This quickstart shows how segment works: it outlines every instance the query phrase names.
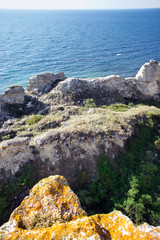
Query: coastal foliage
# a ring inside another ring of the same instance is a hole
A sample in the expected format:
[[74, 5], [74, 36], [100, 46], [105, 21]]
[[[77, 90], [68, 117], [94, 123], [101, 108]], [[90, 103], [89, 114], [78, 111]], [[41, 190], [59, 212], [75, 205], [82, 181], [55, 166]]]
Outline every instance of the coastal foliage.
[[[13, 180], [6, 182], [3, 187], [0, 187], [0, 224], [1, 224], [8, 218], [8, 214], [10, 211], [10, 207], [12, 206], [17, 207], [17, 206], [20, 202], [18, 201], [20, 201], [17, 197], [18, 195], [22, 195], [22, 193], [26, 191], [26, 189], [30, 188], [35, 184], [37, 179], [36, 180], [34, 176], [35, 174], [35, 168], [31, 165], [27, 164], [22, 174], [18, 176]], [[17, 199], [17, 204], [16, 202]], [[14, 204], [13, 202], [14, 200]]]
[[121, 210], [125, 214], [131, 218], [134, 223], [139, 224], [146, 222], [153, 225], [160, 225], [160, 174], [159, 176], [160, 168], [160, 157], [158, 132], [159, 116], [155, 114], [148, 114], [148, 118], [145, 123], [138, 121], [138, 126], [134, 137], [129, 141], [126, 152], [116, 162], [116, 164], [111, 162], [107, 156], [103, 155], [99, 158], [97, 169], [99, 174], [96, 180], [95, 180], [86, 187], [81, 188], [77, 193], [83, 206], [88, 213], [91, 214], [99, 212], [109, 212], [115, 209]]
[[31, 118], [26, 121], [27, 126], [28, 125], [32, 125], [39, 122], [43, 117], [44, 119], [44, 116], [42, 115], [33, 115]]
[[96, 107], [96, 103], [95, 103], [93, 98], [89, 99], [87, 99], [87, 100], [83, 102], [85, 108], [95, 108]]
[[103, 104], [102, 108], [109, 109], [115, 111], [120, 111], [121, 112], [129, 110], [131, 107], [128, 105], [120, 103], [116, 103], [118, 104], [112, 104], [108, 106], [104, 105]]

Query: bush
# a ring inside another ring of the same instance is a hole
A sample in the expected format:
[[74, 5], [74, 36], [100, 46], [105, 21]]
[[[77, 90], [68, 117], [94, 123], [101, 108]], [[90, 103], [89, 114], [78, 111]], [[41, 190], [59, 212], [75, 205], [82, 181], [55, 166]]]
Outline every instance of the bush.
[[21, 195], [27, 189], [33, 187], [37, 180], [35, 177], [35, 168], [31, 165], [28, 164], [24, 169], [23, 173], [15, 178], [13, 181], [9, 181], [5, 183], [3, 187], [0, 188], [0, 225], [4, 223], [4, 221], [7, 221], [9, 216], [12, 213], [9, 211], [13, 211], [13, 208], [17, 207], [22, 199], [19, 199], [19, 195]]
[[[98, 161], [97, 169], [98, 171], [98, 177], [94, 181], [84, 188], [80, 189], [77, 193], [84, 208], [89, 214], [103, 213], [107, 213], [115, 209], [120, 210], [130, 217], [134, 223], [139, 224], [146, 222], [152, 225], [160, 225], [160, 174], [159, 176], [160, 168], [160, 151], [157, 150], [155, 146], [159, 146], [159, 140], [157, 140], [158, 130], [158, 116], [150, 116], [147, 118], [145, 123], [139, 122], [137, 128], [136, 132], [126, 147], [126, 152], [116, 162], [117, 165], [111, 163], [108, 157], [103, 154]], [[155, 142], [156, 139], [158, 142]]]
[[94, 101], [92, 97], [91, 99], [87, 99], [87, 100], [83, 102], [85, 108], [95, 108], [96, 107], [96, 103]]
[[43, 117], [44, 119], [44, 116], [42, 115], [33, 115], [31, 118], [26, 121], [26, 125], [32, 125], [39, 122]]
[[115, 111], [120, 111], [121, 112], [126, 111], [132, 107], [125, 105], [127, 104], [118, 103], [120, 104], [112, 104], [109, 106], [104, 105], [101, 107], [105, 108]]

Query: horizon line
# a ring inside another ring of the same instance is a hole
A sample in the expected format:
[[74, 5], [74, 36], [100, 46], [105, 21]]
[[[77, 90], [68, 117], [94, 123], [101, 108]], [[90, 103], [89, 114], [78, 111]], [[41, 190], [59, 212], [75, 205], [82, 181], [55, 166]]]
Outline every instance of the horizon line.
[[65, 9], [60, 8], [54, 9], [56, 8], [0, 8], [0, 10], [60, 10], [58, 11], [62, 10], [65, 11], [63, 10], [67, 11], [70, 10], [68, 11], [74, 10], [72, 11], [79, 10], [92, 10], [90, 11], [95, 10], [138, 10], [153, 9], [160, 9], [160, 7], [145, 7], [143, 8], [107, 8], [109, 9], [105, 8], [83, 8], [67, 9], [63, 8]]

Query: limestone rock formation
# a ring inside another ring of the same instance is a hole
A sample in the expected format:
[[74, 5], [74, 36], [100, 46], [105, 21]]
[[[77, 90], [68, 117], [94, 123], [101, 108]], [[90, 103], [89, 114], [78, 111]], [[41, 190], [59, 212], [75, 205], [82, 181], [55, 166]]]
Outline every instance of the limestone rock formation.
[[25, 198], [19, 207], [12, 213], [8, 222], [1, 226], [0, 231], [0, 239], [5, 240], [17, 240], [15, 239], [26, 240], [36, 239], [40, 240], [43, 239], [47, 240], [52, 239], [60, 240], [71, 239], [88, 240], [93, 239], [97, 239], [105, 240], [103, 239], [117, 240], [121, 239], [128, 240], [136, 239], [151, 240], [156, 240], [160, 239], [160, 227], [155, 228], [151, 226], [147, 228], [139, 228], [135, 227], [131, 220], [120, 212], [116, 211], [109, 214], [99, 214], [88, 217], [81, 207], [77, 197], [69, 187], [66, 180], [61, 176], [50, 176], [49, 178], [43, 179], [37, 184], [33, 188], [30, 192], [29, 196]]
[[[16, 138], [4, 141], [0, 143], [0, 179], [3, 180], [7, 177], [16, 174], [24, 164], [33, 158], [31, 153], [29, 149], [29, 138], [25, 137], [16, 137]], [[4, 170], [5, 168], [5, 172]]]
[[[50, 92], [48, 100], [50, 99], [50, 103], [53, 104], [57, 103], [82, 105], [84, 100], [89, 98], [93, 98], [97, 105], [101, 105], [105, 104], [108, 105], [117, 102], [124, 102], [126, 98], [131, 100], [138, 99], [154, 99], [159, 101], [160, 87], [160, 65], [156, 60], [151, 60], [150, 62], [143, 65], [135, 77], [125, 78], [120, 77], [122, 76], [117, 75], [113, 75], [104, 77], [100, 77], [89, 79], [70, 78], [66, 79], [58, 84], [56, 88], [55, 88]], [[46, 101], [47, 97], [45, 96], [44, 100]]]
[[11, 113], [10, 109], [15, 107], [15, 105], [17, 109], [19, 107], [23, 105], [25, 95], [24, 88], [21, 86], [12, 86], [8, 88], [7, 89], [3, 94], [0, 94], [0, 126], [2, 125], [4, 121], [11, 118], [13, 114]]
[[30, 95], [36, 96], [40, 96], [48, 92], [54, 87], [58, 84], [58, 82], [62, 81], [62, 80], [66, 79], [66, 78], [63, 72], [62, 72], [55, 74], [49, 73], [45, 73], [39, 74], [35, 76], [28, 79], [28, 84], [26, 88], [26, 93]]
[[[67, 80], [63, 72], [55, 74], [49, 73], [42, 73], [28, 79], [28, 85], [25, 92], [22, 86], [14, 86], [9, 88], [2, 94], [0, 94], [0, 126], [7, 120], [13, 117], [16, 117], [22, 114], [29, 114], [38, 112], [46, 114], [53, 106], [60, 104], [67, 105], [82, 105], [86, 99], [93, 98], [97, 106], [108, 105], [115, 103], [124, 103], [128, 100], [133, 101], [139, 99], [149, 99], [160, 100], [160, 65], [156, 60], [151, 60], [150, 62], [143, 65], [135, 77], [123, 78], [117, 75], [113, 75], [104, 77], [99, 77], [90, 79], [68, 78]], [[17, 105], [12, 107], [12, 105]]]
[[160, 100], [160, 64], [156, 61], [151, 59], [149, 63], [145, 63], [140, 69], [137, 74], [136, 77], [137, 80], [136, 85], [140, 92], [147, 98], [153, 98], [156, 100]]
[[1, 100], [3, 103], [4, 104], [23, 104], [24, 100], [25, 92], [24, 93], [24, 88], [21, 86], [12, 86], [8, 88], [7, 89], [2, 95], [1, 93]]
[[123, 96], [119, 94], [119, 92], [117, 88], [113, 88], [113, 87], [107, 84], [102, 84], [104, 80], [103, 78], [102, 81], [98, 82], [93, 79], [83, 79], [73, 78], [69, 78], [59, 83], [56, 88], [51, 91], [50, 96], [53, 102], [57, 102], [65, 104], [82, 105], [85, 100], [89, 98], [93, 98], [96, 104], [99, 105], [108, 105], [117, 102], [124, 102]]
[[[83, 110], [79, 107], [75, 108], [69, 108], [70, 110], [59, 112], [60, 118], [56, 120], [52, 113], [50, 115], [43, 117], [39, 123], [31, 125], [27, 125], [28, 117], [18, 121], [13, 124], [13, 122], [6, 122], [0, 132], [0, 137], [2, 137], [0, 144], [0, 157], [1, 181], [4, 181], [15, 176], [25, 165], [28, 161], [35, 165], [41, 178], [54, 174], [60, 174], [67, 178], [70, 184], [76, 184], [78, 172], [87, 171], [87, 177], [86, 182], [90, 181], [96, 177], [97, 172], [96, 168], [98, 159], [101, 154], [105, 154], [109, 156], [111, 160], [114, 160], [121, 152], [125, 150], [125, 146], [130, 137], [133, 135], [137, 124], [137, 119], [145, 121], [148, 112], [159, 115], [160, 111], [159, 108], [143, 106], [142, 107], [132, 108], [125, 112], [116, 112], [102, 108]], [[3, 138], [8, 136], [14, 139], [3, 140]], [[73, 112], [77, 110], [77, 115]], [[8, 125], [8, 129], [4, 127]], [[23, 133], [22, 129], [26, 130]]]

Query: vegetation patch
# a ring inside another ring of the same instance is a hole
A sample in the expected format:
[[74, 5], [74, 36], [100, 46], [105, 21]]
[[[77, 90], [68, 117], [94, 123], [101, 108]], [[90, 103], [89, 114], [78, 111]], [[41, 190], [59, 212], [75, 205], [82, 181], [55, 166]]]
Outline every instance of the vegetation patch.
[[117, 104], [112, 104], [108, 106], [104, 105], [103, 104], [102, 108], [110, 109], [110, 110], [123, 112], [126, 111], [132, 107], [130, 106], [125, 104], [119, 103]]
[[42, 115], [33, 115], [31, 118], [26, 121], [26, 125], [33, 125], [37, 123], [43, 118], [45, 117]]
[[31, 164], [30, 166], [29, 164], [25, 166], [23, 173], [18, 176], [12, 181], [11, 180], [6, 182], [5, 183], [4, 185], [0, 187], [0, 225], [4, 223], [4, 221], [7, 221], [9, 217], [9, 216], [14, 209], [15, 208], [21, 203], [19, 202], [23, 199], [19, 199], [19, 196], [29, 188], [30, 189], [37, 181], [38, 180], [34, 177], [35, 175], [35, 169]]
[[96, 107], [96, 103], [94, 101], [92, 97], [91, 99], [87, 99], [87, 100], [83, 102], [84, 106], [84, 108], [88, 108], [86, 109], [91, 108], [95, 108]]
[[98, 175], [97, 179], [85, 187], [78, 190], [77, 194], [79, 197], [83, 207], [89, 214], [102, 213], [107, 213], [115, 209], [120, 210], [125, 214], [130, 217], [135, 224], [140, 224], [144, 222], [154, 225], [160, 225], [160, 153], [157, 147], [159, 144], [158, 127], [160, 119], [159, 115], [149, 113], [148, 116], [144, 122], [139, 121], [135, 135], [128, 143], [127, 151], [113, 164], [106, 155], [102, 155], [100, 158], [97, 166], [99, 175]]

